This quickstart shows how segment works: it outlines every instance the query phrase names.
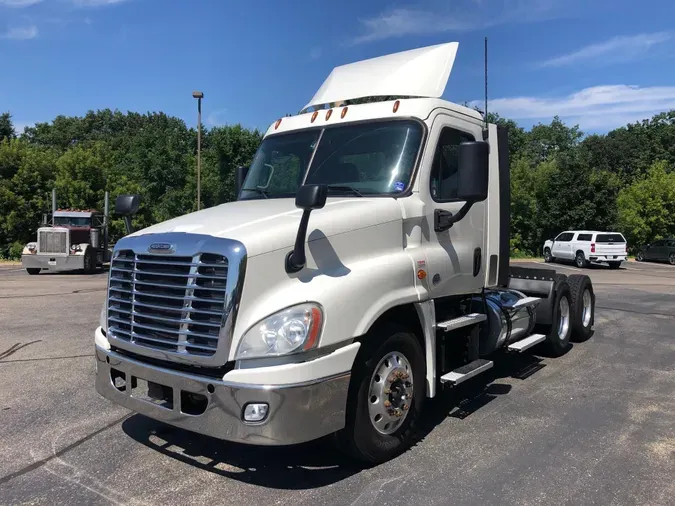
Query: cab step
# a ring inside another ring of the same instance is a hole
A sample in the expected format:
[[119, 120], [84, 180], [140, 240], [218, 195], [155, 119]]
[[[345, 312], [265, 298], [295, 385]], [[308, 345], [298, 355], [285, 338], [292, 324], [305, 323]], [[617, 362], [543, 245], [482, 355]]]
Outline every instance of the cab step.
[[524, 297], [526, 298], [516, 300], [512, 305], [508, 304], [503, 304], [502, 307], [508, 310], [514, 310], [521, 309], [538, 304], [542, 299], [538, 297]]
[[449, 383], [452, 385], [458, 385], [469, 379], [478, 375], [490, 369], [494, 366], [494, 362], [489, 360], [481, 359], [477, 359], [472, 362], [443, 375], [440, 379], [442, 383]]
[[482, 322], [486, 320], [486, 315], [481, 313], [470, 313], [472, 314], [465, 315], [442, 322], [437, 323], [437, 328], [446, 332], [447, 332]]
[[546, 340], [546, 336], [542, 334], [532, 334], [526, 338], [515, 342], [509, 345], [506, 349], [510, 352], [522, 352]]

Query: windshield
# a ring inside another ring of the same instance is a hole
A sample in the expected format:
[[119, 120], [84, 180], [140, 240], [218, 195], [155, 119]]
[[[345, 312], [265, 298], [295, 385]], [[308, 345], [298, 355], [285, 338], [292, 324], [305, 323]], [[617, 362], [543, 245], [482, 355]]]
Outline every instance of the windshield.
[[54, 217], [54, 225], [59, 226], [85, 227], [90, 226], [91, 218], [81, 217], [65, 217]]
[[257, 152], [243, 186], [240, 199], [249, 199], [293, 197], [301, 184], [327, 184], [330, 192], [356, 196], [396, 194], [404, 191], [409, 185], [423, 134], [422, 126], [417, 121], [405, 120], [346, 125], [332, 128], [311, 130], [267, 137]]

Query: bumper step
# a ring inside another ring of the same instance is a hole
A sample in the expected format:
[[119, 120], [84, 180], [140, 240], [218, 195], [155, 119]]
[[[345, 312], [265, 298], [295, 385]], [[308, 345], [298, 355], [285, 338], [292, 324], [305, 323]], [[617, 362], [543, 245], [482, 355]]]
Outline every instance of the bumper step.
[[452, 385], [457, 385], [490, 369], [494, 366], [494, 362], [489, 360], [482, 359], [478, 359], [472, 362], [443, 375], [440, 379], [442, 383], [449, 383]]
[[542, 334], [532, 334], [526, 338], [515, 342], [511, 344], [506, 349], [511, 352], [522, 352], [546, 340], [546, 336]]
[[486, 315], [479, 313], [472, 313], [467, 315], [466, 315], [455, 318], [442, 322], [437, 323], [437, 328], [447, 332], [482, 322], [486, 320]]

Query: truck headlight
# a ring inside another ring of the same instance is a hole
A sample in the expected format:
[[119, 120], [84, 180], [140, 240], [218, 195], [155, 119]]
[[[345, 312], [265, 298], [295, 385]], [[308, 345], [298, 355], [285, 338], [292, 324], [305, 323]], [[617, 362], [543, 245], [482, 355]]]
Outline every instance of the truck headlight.
[[239, 345], [235, 356], [236, 360], [242, 359], [280, 356], [310, 350], [317, 345], [323, 321], [323, 311], [317, 304], [305, 303], [288, 308], [265, 318], [246, 331]]

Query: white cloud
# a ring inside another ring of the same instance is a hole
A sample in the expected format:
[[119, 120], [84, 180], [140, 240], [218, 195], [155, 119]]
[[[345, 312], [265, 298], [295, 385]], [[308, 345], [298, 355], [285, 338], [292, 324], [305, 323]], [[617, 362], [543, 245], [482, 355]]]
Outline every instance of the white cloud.
[[322, 55], [323, 52], [321, 47], [315, 47], [310, 50], [309, 57], [311, 60], [315, 60], [319, 59]]
[[19, 8], [26, 7], [42, 2], [42, 0], [0, 0], [0, 6], [14, 7]]
[[0, 37], [4, 39], [19, 40], [27, 40], [35, 38], [38, 36], [38, 29], [34, 24], [29, 26], [21, 27], [14, 27], [10, 28], [4, 33]]
[[81, 7], [96, 7], [112, 5], [119, 4], [129, 0], [71, 0], [75, 5]]
[[207, 117], [205, 122], [208, 126], [212, 127], [217, 126], [221, 126], [226, 124], [227, 117], [226, 116], [228, 109], [217, 109], [219, 110], [212, 111]]
[[[489, 110], [499, 113], [503, 117], [516, 120], [548, 121], [557, 115], [569, 123], [579, 124], [582, 129], [593, 130], [609, 130], [633, 122], [648, 118], [660, 112], [675, 109], [675, 86], [645, 87], [630, 85], [602, 85], [584, 89], [570, 95], [559, 97], [526, 97], [499, 98], [489, 101]], [[483, 101], [473, 101], [470, 106], [481, 106]]]
[[[530, 22], [553, 18], [562, 14], [569, 15], [578, 0], [510, 0], [496, 0], [488, 2], [481, 0], [460, 0], [438, 11], [407, 8], [398, 8], [386, 10], [373, 17], [359, 20], [362, 33], [350, 39], [349, 44], [358, 44], [402, 36], [451, 32], [469, 31], [512, 22]], [[560, 6], [566, 4], [567, 9], [563, 11]]]
[[603, 42], [586, 46], [576, 51], [553, 58], [543, 62], [540, 66], [549, 67], [559, 67], [591, 61], [595, 63], [608, 63], [633, 60], [649, 51], [655, 46], [666, 42], [672, 39], [672, 34], [667, 32], [648, 33], [631, 36], [617, 36]]

